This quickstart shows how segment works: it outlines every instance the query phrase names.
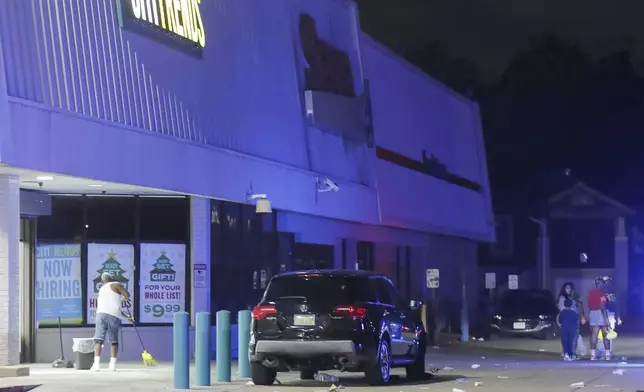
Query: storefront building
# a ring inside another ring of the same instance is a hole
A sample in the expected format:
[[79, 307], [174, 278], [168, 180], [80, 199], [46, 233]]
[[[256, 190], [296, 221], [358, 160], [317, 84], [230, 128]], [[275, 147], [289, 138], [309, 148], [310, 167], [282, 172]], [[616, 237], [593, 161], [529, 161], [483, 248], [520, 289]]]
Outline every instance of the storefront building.
[[[200, 1], [138, 0], [5, 0], [0, 3], [0, 259], [0, 365], [24, 362], [50, 362], [59, 357], [57, 324], [60, 317], [66, 354], [71, 357], [72, 337], [92, 337], [98, 275], [110, 270], [131, 290], [134, 315], [150, 350], [161, 360], [171, 359], [172, 313], [247, 309], [256, 303], [271, 276], [281, 271], [314, 268], [370, 269], [388, 274], [408, 298], [427, 299], [425, 269], [440, 269], [440, 302], [461, 304], [463, 284], [469, 297], [476, 292], [476, 243], [494, 241], [494, 228], [478, 107], [391, 53], [360, 31], [356, 4], [349, 0]], [[140, 359], [140, 348], [131, 328], [123, 328], [121, 359]], [[271, 201], [271, 213], [256, 213], [257, 197]]]

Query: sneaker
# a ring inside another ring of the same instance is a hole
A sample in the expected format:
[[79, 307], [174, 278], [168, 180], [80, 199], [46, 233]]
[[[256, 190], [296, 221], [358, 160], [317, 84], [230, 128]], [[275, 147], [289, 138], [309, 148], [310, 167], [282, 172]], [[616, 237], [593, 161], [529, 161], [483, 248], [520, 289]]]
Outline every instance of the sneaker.
[[605, 356], [605, 360], [607, 361], [611, 361], [613, 358], [612, 354], [608, 354]]
[[116, 364], [114, 363], [109, 363], [108, 370], [109, 371], [116, 371]]
[[596, 361], [597, 359], [597, 357], [593, 355], [593, 356], [590, 357], [591, 362], [592, 361]]
[[572, 358], [568, 355], [564, 355], [564, 361], [572, 361]]
[[100, 362], [94, 362], [94, 363], [90, 369], [90, 371], [95, 372], [101, 371], [100, 370]]

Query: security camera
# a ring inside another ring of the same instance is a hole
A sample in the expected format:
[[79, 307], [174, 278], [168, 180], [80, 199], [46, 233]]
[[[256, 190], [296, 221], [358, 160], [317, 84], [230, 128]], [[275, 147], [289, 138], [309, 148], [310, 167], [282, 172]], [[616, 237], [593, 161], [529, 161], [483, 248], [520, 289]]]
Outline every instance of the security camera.
[[318, 192], [328, 192], [332, 191], [336, 192], [339, 191], [339, 187], [336, 182], [335, 182], [328, 178], [325, 178], [322, 180], [318, 178], [317, 183], [317, 188]]
[[338, 190], [339, 192], [339, 187], [336, 182], [333, 181], [328, 178], [325, 178], [324, 180], [324, 184], [329, 190], [337, 192]]

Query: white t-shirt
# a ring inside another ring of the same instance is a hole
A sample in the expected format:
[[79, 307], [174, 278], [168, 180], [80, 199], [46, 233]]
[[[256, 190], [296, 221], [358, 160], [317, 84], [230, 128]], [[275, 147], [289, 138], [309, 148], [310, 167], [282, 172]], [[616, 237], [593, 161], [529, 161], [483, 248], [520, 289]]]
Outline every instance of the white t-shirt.
[[121, 316], [121, 297], [119, 293], [114, 292], [111, 286], [118, 282], [110, 282], [103, 285], [99, 291], [97, 301], [97, 308], [96, 313], [103, 313], [111, 315], [120, 318]]

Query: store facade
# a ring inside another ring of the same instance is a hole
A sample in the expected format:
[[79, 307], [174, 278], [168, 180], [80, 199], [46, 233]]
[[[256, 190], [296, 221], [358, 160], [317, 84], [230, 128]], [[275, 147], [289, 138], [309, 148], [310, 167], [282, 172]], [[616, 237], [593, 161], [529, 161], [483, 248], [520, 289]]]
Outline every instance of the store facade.
[[[286, 270], [316, 268], [370, 269], [389, 274], [409, 298], [426, 299], [425, 269], [441, 268], [440, 297], [446, 301], [462, 301], [462, 284], [475, 285], [476, 243], [495, 240], [478, 105], [454, 93], [383, 48], [359, 30], [357, 6], [349, 0], [311, 2], [302, 0], [255, 1], [77, 0], [7, 0], [0, 3], [0, 233], [0, 315], [0, 360], [0, 365], [22, 362], [49, 362], [59, 357], [55, 326], [61, 317], [66, 355], [71, 356], [72, 337], [91, 337], [96, 278], [103, 269], [117, 274], [133, 293], [133, 310], [157, 359], [171, 359], [171, 315], [176, 311], [243, 310], [255, 304], [271, 275]], [[139, 359], [140, 351], [131, 328], [123, 328], [122, 359]], [[271, 213], [256, 214], [253, 195], [265, 194], [273, 209]]]

